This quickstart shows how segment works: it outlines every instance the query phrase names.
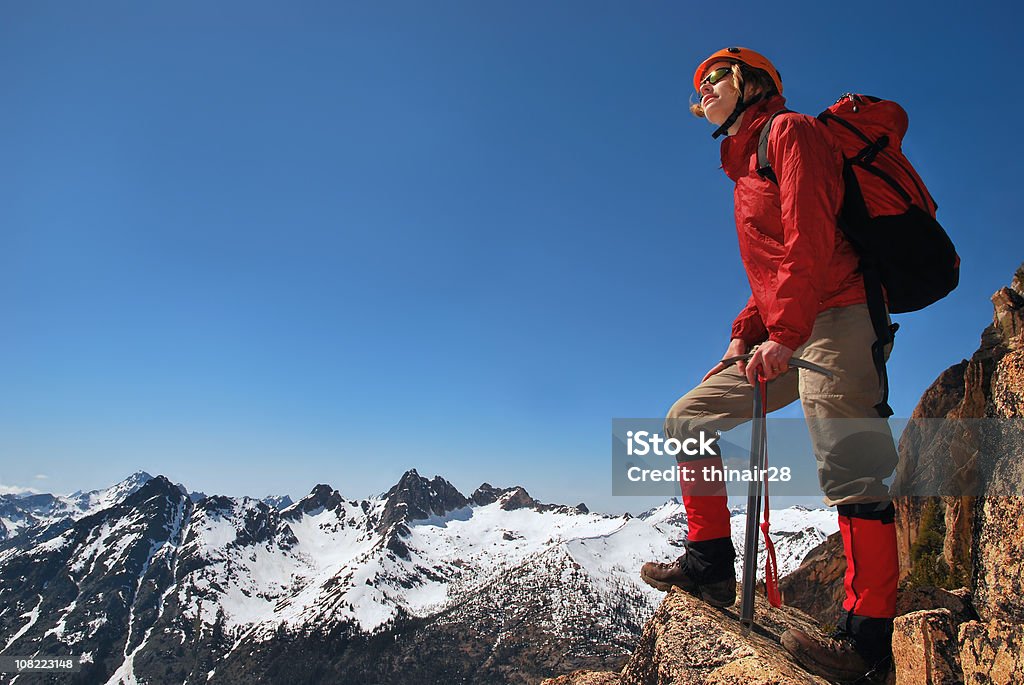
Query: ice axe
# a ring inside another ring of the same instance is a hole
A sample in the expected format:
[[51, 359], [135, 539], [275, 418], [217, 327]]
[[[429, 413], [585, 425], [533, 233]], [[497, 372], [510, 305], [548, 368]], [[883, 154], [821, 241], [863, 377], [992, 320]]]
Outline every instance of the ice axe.
[[[748, 486], [748, 494], [742, 581], [741, 620], [744, 635], [749, 633], [754, 623], [754, 587], [756, 580], [756, 566], [758, 554], [758, 542], [757, 535], [761, 506], [761, 475], [764, 471], [767, 457], [766, 414], [767, 384], [758, 372], [754, 383], [750, 464], [751, 479]], [[766, 589], [771, 605], [779, 607], [782, 599], [778, 596], [777, 581], [773, 588], [769, 573], [776, 574], [774, 550], [769, 537], [768, 486], [765, 482], [765, 519], [761, 527], [765, 537], [767, 558], [766, 563]], [[817, 365], [793, 356], [789, 361], [788, 366], [820, 373], [832, 379], [833, 373]], [[745, 354], [720, 360], [726, 366], [750, 359], [754, 354]]]

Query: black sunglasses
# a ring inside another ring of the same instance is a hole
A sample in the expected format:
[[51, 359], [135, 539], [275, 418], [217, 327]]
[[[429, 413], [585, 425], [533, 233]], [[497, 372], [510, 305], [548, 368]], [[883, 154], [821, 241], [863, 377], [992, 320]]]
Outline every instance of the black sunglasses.
[[732, 73], [732, 67], [722, 67], [711, 71], [699, 84], [702, 86], [706, 83], [712, 85], [714, 85]]

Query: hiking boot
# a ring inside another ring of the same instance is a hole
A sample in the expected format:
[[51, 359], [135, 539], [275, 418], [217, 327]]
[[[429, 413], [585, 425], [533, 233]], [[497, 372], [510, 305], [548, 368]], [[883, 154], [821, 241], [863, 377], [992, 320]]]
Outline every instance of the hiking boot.
[[640, 571], [641, 579], [649, 585], [659, 590], [667, 592], [674, 586], [692, 594], [697, 594], [697, 583], [686, 568], [685, 555], [670, 563], [648, 562], [643, 564]]
[[798, 629], [791, 628], [782, 634], [781, 643], [790, 655], [807, 671], [831, 681], [846, 683], [885, 683], [888, 674], [892, 656], [886, 654], [867, 655], [859, 646], [854, 636], [840, 629], [823, 639], [817, 639]]
[[687, 553], [670, 563], [648, 562], [643, 565], [640, 572], [641, 579], [650, 586], [666, 592], [675, 586], [715, 607], [728, 607], [734, 605], [736, 598], [736, 582], [733, 562], [735, 554], [730, 538], [723, 538], [707, 541], [686, 543]]

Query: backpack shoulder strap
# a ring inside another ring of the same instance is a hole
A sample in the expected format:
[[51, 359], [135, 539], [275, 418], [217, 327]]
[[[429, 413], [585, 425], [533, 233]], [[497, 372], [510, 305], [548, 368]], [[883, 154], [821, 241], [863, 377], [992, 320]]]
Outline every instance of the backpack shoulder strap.
[[759, 137], [757, 151], [757, 173], [762, 179], [766, 179], [778, 185], [778, 179], [772, 167], [767, 153], [768, 141], [772, 124], [779, 115], [792, 112], [791, 110], [783, 109], [770, 116], [771, 117], [762, 129]]

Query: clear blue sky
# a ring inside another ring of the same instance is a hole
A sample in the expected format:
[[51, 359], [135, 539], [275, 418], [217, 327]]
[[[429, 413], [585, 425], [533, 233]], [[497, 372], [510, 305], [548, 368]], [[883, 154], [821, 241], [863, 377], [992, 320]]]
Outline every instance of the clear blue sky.
[[540, 499], [615, 511], [649, 506], [610, 498], [611, 418], [660, 415], [710, 367], [726, 346], [729, 323], [749, 292], [737, 253], [729, 187], [708, 125], [687, 113], [693, 66], [716, 48], [744, 44], [772, 57], [783, 74], [791, 108], [815, 113], [848, 89], [900, 100], [912, 117], [905, 148], [926, 179], [963, 257], [962, 286], [939, 306], [905, 317], [891, 365], [893, 407], [905, 417], [937, 373], [973, 352], [992, 314], [988, 299], [1024, 260], [1017, 181], [1023, 150], [1014, 128], [1023, 100], [1014, 82], [1022, 16], [1016, 4], [855, 3], [509, 2], [7, 2], [0, 5], [0, 310], [0, 484], [58, 492], [103, 487], [141, 468], [211, 493], [300, 496], [325, 481], [353, 499], [385, 490], [408, 468], [445, 476], [466, 493], [482, 482], [523, 485]]

